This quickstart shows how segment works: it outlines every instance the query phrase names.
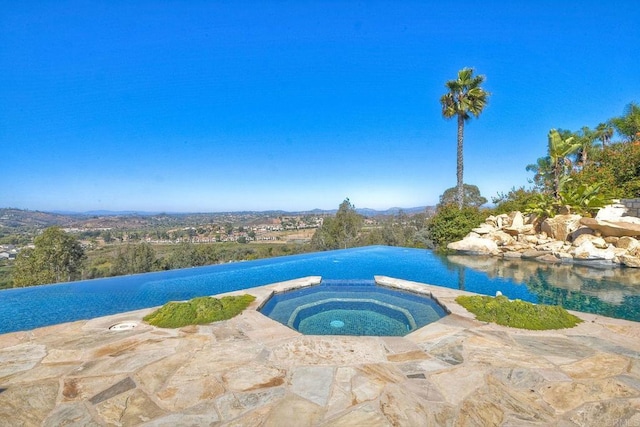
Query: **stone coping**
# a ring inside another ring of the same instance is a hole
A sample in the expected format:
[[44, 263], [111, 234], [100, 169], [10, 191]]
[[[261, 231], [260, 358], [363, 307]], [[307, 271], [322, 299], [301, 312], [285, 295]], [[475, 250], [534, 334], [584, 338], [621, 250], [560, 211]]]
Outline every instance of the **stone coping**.
[[[453, 300], [466, 292], [378, 276], [378, 283], [429, 293], [448, 309], [452, 314], [402, 337], [304, 336], [256, 311], [271, 293], [319, 282], [317, 276], [229, 293], [249, 293], [257, 296], [250, 308], [234, 319], [178, 329], [155, 328], [142, 322], [149, 309], [0, 335], [0, 425], [124, 425], [163, 426], [188, 425], [243, 426], [416, 426], [420, 425], [591, 426], [640, 426], [640, 323], [581, 313], [574, 313], [586, 321], [569, 330], [527, 331], [477, 321]], [[111, 326], [128, 322], [137, 323], [133, 329], [109, 330]]]

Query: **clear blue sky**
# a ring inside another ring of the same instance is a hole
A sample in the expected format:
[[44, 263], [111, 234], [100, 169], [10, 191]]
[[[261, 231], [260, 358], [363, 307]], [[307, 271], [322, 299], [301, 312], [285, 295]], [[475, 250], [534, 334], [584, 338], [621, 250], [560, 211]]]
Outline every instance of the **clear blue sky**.
[[622, 114], [626, 104], [640, 99], [640, 1], [563, 1], [325, 1], [28, 1], [0, 1], [0, 206], [37, 210], [136, 210], [168, 212], [335, 208], [348, 196], [356, 206], [381, 209], [436, 204], [441, 193], [456, 183], [456, 122], [442, 119], [439, 99], [459, 69], [468, 66], [487, 77], [485, 88], [493, 94], [482, 116], [467, 125], [465, 133], [465, 182], [477, 185], [486, 198], [529, 183], [525, 167], [546, 153], [547, 134], [550, 128], [577, 130]]

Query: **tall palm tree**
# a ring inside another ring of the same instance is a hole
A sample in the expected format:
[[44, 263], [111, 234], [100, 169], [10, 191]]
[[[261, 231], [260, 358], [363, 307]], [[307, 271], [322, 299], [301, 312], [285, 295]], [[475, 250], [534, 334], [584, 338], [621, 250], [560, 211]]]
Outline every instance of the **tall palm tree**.
[[574, 134], [576, 141], [580, 146], [578, 150], [575, 152], [576, 158], [576, 163], [580, 168], [584, 168], [587, 166], [590, 155], [594, 153], [596, 149], [594, 145], [595, 140], [598, 138], [598, 133], [593, 131], [587, 126], [583, 126], [580, 131]]
[[610, 142], [614, 132], [613, 127], [608, 123], [600, 123], [596, 128], [596, 133], [597, 137], [602, 143], [604, 149]]
[[473, 76], [473, 68], [465, 68], [457, 72], [459, 77], [455, 80], [448, 80], [445, 85], [449, 91], [440, 98], [442, 106], [442, 114], [446, 120], [457, 116], [457, 203], [460, 210], [463, 206], [464, 191], [463, 174], [463, 151], [464, 123], [471, 118], [472, 115], [478, 118], [487, 103], [490, 93], [484, 90], [481, 85], [485, 80], [485, 76], [481, 75]]

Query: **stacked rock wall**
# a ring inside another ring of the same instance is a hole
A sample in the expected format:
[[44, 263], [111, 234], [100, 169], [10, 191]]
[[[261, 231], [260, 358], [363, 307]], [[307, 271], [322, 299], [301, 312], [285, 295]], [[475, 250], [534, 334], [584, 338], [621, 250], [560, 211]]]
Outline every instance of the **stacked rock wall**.
[[626, 216], [640, 217], [640, 198], [636, 198], [632, 199], [623, 199], [619, 202], [622, 204], [627, 208]]

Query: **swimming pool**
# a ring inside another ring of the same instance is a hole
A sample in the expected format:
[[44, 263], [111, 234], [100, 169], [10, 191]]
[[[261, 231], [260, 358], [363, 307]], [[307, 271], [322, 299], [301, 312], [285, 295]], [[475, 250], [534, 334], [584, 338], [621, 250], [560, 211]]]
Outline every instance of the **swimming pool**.
[[359, 280], [323, 280], [321, 284], [275, 294], [268, 299], [260, 309], [263, 314], [295, 330], [308, 335], [394, 336], [403, 336], [415, 330], [438, 320], [447, 314], [443, 308], [428, 295], [423, 295], [395, 288], [377, 285], [374, 280], [365, 281]]
[[0, 333], [30, 329], [65, 322], [96, 317], [160, 305], [172, 300], [184, 300], [199, 296], [228, 292], [308, 276], [321, 276], [325, 279], [372, 279], [376, 274], [490, 295], [494, 295], [499, 290], [509, 298], [563, 305], [571, 309], [640, 321], [640, 286], [621, 282], [618, 275], [613, 281], [606, 270], [585, 273], [581, 268], [557, 268], [533, 262], [504, 262], [495, 259], [487, 261], [477, 257], [442, 257], [428, 250], [380, 246], [364, 247], [194, 268], [7, 290], [0, 291]]

